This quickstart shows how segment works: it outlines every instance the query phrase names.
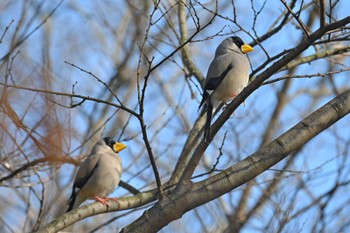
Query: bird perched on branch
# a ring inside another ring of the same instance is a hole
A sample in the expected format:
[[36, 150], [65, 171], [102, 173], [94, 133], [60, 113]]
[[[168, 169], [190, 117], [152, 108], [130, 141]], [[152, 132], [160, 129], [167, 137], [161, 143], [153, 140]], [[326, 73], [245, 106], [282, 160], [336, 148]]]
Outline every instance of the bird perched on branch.
[[119, 142], [115, 142], [111, 137], [106, 137], [99, 141], [93, 148], [90, 154], [85, 161], [81, 164], [74, 181], [73, 190], [70, 198], [68, 202], [68, 208], [66, 212], [70, 211], [74, 208], [78, 207], [81, 203], [88, 199], [94, 199], [109, 207], [108, 199], [112, 199], [116, 200], [116, 198], [106, 198], [116, 187], [119, 184], [122, 170], [121, 159], [118, 154], [121, 151], [127, 147]]
[[203, 95], [199, 108], [203, 107], [201, 114], [207, 113], [207, 118], [204, 130], [204, 136], [205, 142], [209, 142], [211, 120], [214, 113], [215, 114], [217, 109], [222, 103], [227, 105], [227, 101], [231, 100], [235, 97], [247, 86], [249, 79], [249, 62], [246, 53], [253, 51], [252, 47], [244, 43], [241, 38], [234, 36], [226, 39], [220, 43], [216, 50], [214, 58], [209, 67], [204, 86]]

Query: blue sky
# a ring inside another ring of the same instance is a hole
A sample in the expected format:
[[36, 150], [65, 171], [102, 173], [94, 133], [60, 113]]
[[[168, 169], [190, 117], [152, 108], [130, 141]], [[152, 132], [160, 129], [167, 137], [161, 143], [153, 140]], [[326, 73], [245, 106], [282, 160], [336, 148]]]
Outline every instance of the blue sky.
[[[53, 90], [70, 93], [73, 84], [77, 82], [75, 90], [77, 94], [95, 96], [106, 91], [103, 85], [87, 74], [64, 63], [68, 61], [91, 72], [106, 83], [117, 71], [114, 63], [119, 63], [125, 52], [118, 47], [122, 44], [130, 45], [127, 37], [123, 38], [110, 28], [117, 29], [127, 17], [121, 13], [128, 6], [122, 1], [111, 1], [100, 3], [89, 1], [64, 2], [47, 26], [50, 27], [50, 54], [52, 63], [52, 70], [48, 71], [52, 79]], [[198, 116], [197, 107], [202, 94], [198, 91], [199, 84], [193, 78], [189, 85], [185, 80], [181, 60], [178, 52], [173, 58], [176, 62], [168, 61], [161, 65], [150, 77], [146, 94], [145, 119], [151, 141], [152, 148], [157, 156], [161, 174], [164, 181], [170, 176], [169, 169], [174, 166], [178, 155], [187, 137], [187, 130], [180, 118], [176, 116], [173, 106], [168, 103], [166, 94], [171, 96], [175, 106], [183, 109], [183, 113], [191, 127]], [[218, 134], [212, 146], [208, 148], [203, 160], [210, 164], [214, 164], [224, 133], [228, 132], [223, 155], [219, 164], [221, 169], [233, 164], [232, 160], [237, 161], [255, 152], [260, 144], [260, 138], [266, 127], [277, 100], [275, 95], [283, 83], [278, 82], [259, 88], [245, 102], [245, 106], [240, 106]], [[308, 183], [315, 194], [323, 193], [334, 185], [337, 174], [334, 170], [342, 163], [350, 164], [343, 156], [348, 155], [345, 141], [349, 140], [348, 128], [350, 123], [347, 117], [342, 120], [304, 146], [291, 168], [301, 173], [291, 175], [286, 181], [291, 183], [289, 189], [282, 189], [280, 194], [288, 201], [301, 178], [313, 177]], [[121, 140], [127, 140], [128, 149], [124, 151], [123, 164], [125, 170], [122, 179], [140, 189], [151, 183], [155, 183], [139, 130], [139, 124], [136, 118], [131, 117], [125, 133], [121, 135]], [[317, 92], [322, 78], [315, 78], [294, 80], [288, 93], [292, 99], [285, 108], [276, 135], [283, 133], [310, 113], [324, 104], [334, 97], [332, 93], [324, 96], [314, 103], [307, 91]], [[14, 78], [17, 84], [41, 88], [44, 84], [41, 79], [41, 67], [45, 62], [45, 26], [33, 34], [19, 49], [20, 53], [14, 64]], [[110, 108], [105, 115], [98, 113], [91, 102], [86, 102], [83, 106], [71, 110], [63, 109], [57, 112], [63, 122], [74, 124], [75, 130], [71, 146], [67, 146], [67, 153], [74, 157], [88, 152], [89, 146], [76, 150], [81, 144], [81, 138], [92, 132], [88, 120], [93, 119], [95, 128], [114, 113], [115, 109]], [[208, 40], [203, 40], [216, 34], [223, 28], [222, 35], [239, 29], [230, 22], [217, 17], [213, 23], [195, 37], [196, 42], [190, 44], [193, 61], [205, 76], [217, 45], [228, 35], [218, 36]], [[262, 44], [270, 56], [295, 46], [301, 41], [302, 32], [290, 24], [280, 32]], [[269, 0], [256, 20], [255, 30], [259, 37], [269, 29], [284, 7], [279, 1]], [[136, 49], [128, 63], [132, 88], [118, 90], [118, 96], [124, 99], [130, 98], [126, 105], [134, 110], [137, 104], [136, 71], [139, 54]], [[236, 1], [237, 22], [255, 37], [252, 27], [254, 23], [251, 2]], [[10, 3], [6, 2], [0, 3], [0, 9], [7, 9], [0, 14], [1, 33], [13, 18], [17, 26], [23, 2]], [[154, 56], [154, 65], [178, 45], [178, 40], [171, 30], [166, 32], [168, 40], [159, 41], [159, 51], [153, 50], [149, 57]], [[321, 60], [299, 66], [294, 74], [316, 73], [327, 71], [328, 61]], [[260, 46], [255, 46], [255, 50], [248, 55], [254, 70], [267, 59]], [[183, 219], [173, 223], [164, 229], [164, 233], [193, 221], [195, 213], [193, 211], [184, 215]], [[59, 171], [63, 187], [68, 182], [75, 171], [71, 165], [64, 165]], [[24, 208], [7, 207], [11, 209], [6, 219], [14, 226], [14, 215], [24, 219], [25, 213]], [[41, 100], [33, 94], [25, 93], [20, 101], [13, 101], [14, 108], [23, 115], [23, 107], [30, 97]], [[1, 58], [8, 50], [14, 30], [14, 25], [5, 36], [0, 47]], [[312, 223], [314, 209], [307, 212], [299, 223], [306, 233]], [[333, 80], [337, 88], [348, 87], [347, 73], [336, 74]], [[164, 18], [150, 32], [150, 43], [158, 43], [156, 36], [160, 29], [166, 22]], [[335, 12], [338, 19], [349, 15], [343, 1]], [[28, 123], [37, 121], [41, 117], [40, 110], [23, 119]], [[257, 181], [263, 186], [265, 180], [272, 179], [270, 170], [258, 177]], [[232, 18], [234, 13], [231, 7], [221, 8], [219, 14]], [[43, 4], [42, 16], [59, 1], [51, 1]], [[208, 17], [208, 12], [199, 9], [198, 13], [202, 26]], [[204, 217], [209, 208], [218, 205], [212, 203], [197, 209]], [[229, 202], [231, 197], [239, 197], [240, 188], [222, 198]], [[243, 31], [235, 33], [249, 43], [253, 39]], [[302, 205], [304, 200], [309, 200], [307, 194], [300, 192], [296, 197]], [[36, 18], [26, 32], [18, 31], [25, 34], [39, 24], [42, 18]], [[109, 133], [111, 128], [115, 127], [115, 121], [106, 124], [103, 134]], [[111, 196], [118, 196], [128, 193], [119, 187]], [[341, 205], [344, 201], [341, 195], [332, 202], [334, 206]], [[272, 203], [265, 214], [266, 219], [275, 212]], [[254, 219], [251, 225], [256, 226], [264, 222], [264, 217]], [[260, 1], [252, 1], [257, 12], [262, 6]], [[129, 223], [130, 218], [119, 220], [118, 226]], [[190, 35], [194, 31], [192, 21], [188, 19]], [[35, 17], [33, 7], [28, 7], [28, 15]], [[309, 48], [303, 55], [314, 54], [314, 48]], [[254, 196], [258, 196], [261, 192], [259, 185], [254, 191]], [[243, 232], [259, 232], [255, 229], [247, 227]], [[119, 137], [121, 132], [119, 128], [115, 130], [115, 138]], [[277, 78], [287, 73], [281, 72], [270, 78]], [[200, 168], [195, 174], [205, 172], [206, 168]], [[207, 7], [214, 7], [210, 1], [206, 1]], [[5, 188], [0, 188], [3, 192], [14, 193]], [[308, 15], [301, 14], [301, 18], [305, 21]], [[68, 104], [69, 100], [63, 98], [63, 102]], [[283, 162], [275, 167], [281, 169]], [[95, 113], [86, 118], [86, 113]], [[64, 191], [68, 197], [70, 189]], [[192, 98], [191, 88], [196, 95]], [[155, 19], [161, 15], [158, 10]], [[235, 207], [234, 198], [230, 204]], [[122, 113], [118, 112], [115, 116], [120, 117]], [[211, 218], [212, 224], [218, 219]], [[140, 215], [138, 211], [132, 218]], [[2, 76], [5, 69], [1, 66]], [[21, 65], [24, 69], [15, 69]], [[37, 201], [33, 201], [33, 205], [38, 205]], [[227, 4], [224, 0], [220, 4]], [[348, 57], [345, 63], [349, 64]], [[148, 176], [149, 182], [145, 181]]]

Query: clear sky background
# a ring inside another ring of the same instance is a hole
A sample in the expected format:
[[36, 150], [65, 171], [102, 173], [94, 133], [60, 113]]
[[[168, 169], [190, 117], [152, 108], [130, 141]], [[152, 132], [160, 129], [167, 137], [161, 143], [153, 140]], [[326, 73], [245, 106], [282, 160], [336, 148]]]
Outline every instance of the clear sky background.
[[[109, 85], [127, 107], [137, 112], [137, 70], [140, 54], [139, 48], [146, 30], [139, 32], [141, 36], [137, 46], [131, 38], [136, 33], [133, 24], [136, 19], [129, 15], [131, 6], [124, 1], [64, 1], [50, 19], [11, 53], [11, 58], [19, 51], [13, 60], [9, 84], [65, 93], [71, 93], [73, 84], [75, 94], [99, 98], [116, 103], [104, 85], [91, 76], [64, 62], [71, 63], [92, 73], [102, 81]], [[66, 97], [45, 95], [18, 90], [9, 97], [13, 108], [24, 122], [33, 129], [47, 111], [54, 116], [47, 124], [59, 122], [63, 129], [62, 150], [68, 157], [83, 158], [97, 139], [103, 136], [111, 136], [126, 143], [128, 148], [121, 153], [124, 171], [122, 179], [142, 191], [155, 187], [155, 180], [143, 142], [138, 120], [129, 114], [111, 107], [87, 101], [75, 108], [55, 107], [49, 110], [42, 107], [50, 99], [68, 107], [72, 99]], [[346, 117], [305, 145], [296, 155], [277, 192], [260, 214], [252, 218], [242, 232], [259, 232], [272, 219], [271, 230], [279, 224], [278, 219], [271, 218], [279, 211], [286, 211], [293, 201], [291, 215], [319, 196], [330, 190], [338, 182], [348, 182], [350, 125], [349, 117]], [[201, 98], [201, 86], [195, 78], [186, 79], [179, 51], [151, 74], [147, 87], [145, 105], [145, 121], [163, 183], [169, 178], [189, 132], [198, 116], [198, 105]], [[0, 184], [0, 207], [3, 211], [1, 221], [6, 222], [0, 232], [20, 232], [31, 224], [25, 222], [30, 213], [35, 221], [40, 204], [36, 195], [45, 197], [43, 222], [49, 222], [62, 209], [71, 192], [71, 187], [76, 168], [70, 164], [46, 166], [35, 175], [29, 172], [27, 177]], [[278, 99], [277, 92], [282, 88], [282, 81], [260, 87], [245, 101], [215, 137], [195, 174], [205, 173], [215, 164], [225, 133], [227, 137], [222, 153], [217, 169], [223, 169], [248, 156], [257, 150]], [[236, 20], [245, 32], [224, 17], [233, 18], [233, 8], [229, 1], [219, 1], [219, 15], [211, 24], [197, 35], [190, 44], [191, 57], [204, 77], [218, 44], [227, 36], [238, 35], [248, 44], [267, 32], [285, 9], [280, 0], [262, 1], [235, 1]], [[349, 88], [349, 72], [342, 72], [331, 76], [294, 79], [288, 92], [289, 100], [282, 113], [274, 137], [278, 136], [336, 96], [333, 90], [343, 91]], [[11, 24], [0, 45], [0, 57], [6, 56], [12, 45], [12, 38], [19, 40], [36, 28], [60, 1], [5, 1], [0, 2], [0, 35]], [[214, 233], [220, 219], [233, 212], [243, 188], [241, 187], [219, 199], [186, 214], [182, 218], [170, 224], [161, 232], [203, 232], [203, 224]], [[146, 55], [154, 59], [152, 65], [157, 64], [179, 45], [176, 15], [171, 7], [174, 1], [164, 1], [153, 17], [154, 24], [150, 29]], [[253, 71], [271, 57], [300, 43], [303, 33], [293, 20], [278, 33], [254, 48], [254, 52], [248, 54]], [[343, 186], [329, 201], [326, 212], [331, 217], [336, 211], [339, 217], [335, 221], [325, 218], [325, 230], [337, 229], [340, 219], [349, 222], [349, 186]], [[294, 71], [294, 75], [314, 74], [349, 68], [349, 57], [339, 57], [344, 65], [334, 64], [330, 67], [330, 59], [322, 59], [298, 66]], [[3, 165], [7, 162], [14, 168], [26, 163], [22, 154], [12, 160], [13, 156], [17, 154], [7, 133], [3, 130], [1, 142], [1, 174], [10, 173]], [[297, 228], [299, 232], [310, 232], [319, 211], [320, 206], [314, 206], [303, 214], [289, 222], [285, 233]], [[3, 122], [17, 139], [26, 153], [30, 154], [29, 161], [42, 156], [32, 145], [26, 134], [3, 117]], [[253, 205], [255, 198], [261, 195], [263, 189], [276, 174], [276, 169], [281, 169], [285, 165], [285, 161], [258, 177], [248, 205]], [[130, 211], [124, 211], [82, 220], [77, 227], [91, 231], [95, 227], [94, 218], [100, 223], [115, 216], [119, 216]], [[194, 2], [201, 25], [205, 24], [212, 14], [203, 8], [214, 9], [215, 5], [213, 1], [201, 1], [202, 6]], [[108, 228], [120, 229], [141, 215], [143, 208], [115, 221]], [[340, 19], [349, 15], [349, 1], [341, 0], [334, 11], [334, 18]], [[132, 7], [140, 7], [140, 19], [146, 24], [153, 8], [146, 12], [141, 12], [143, 4], [131, 0]], [[37, 127], [35, 137], [42, 138], [49, 134], [46, 127]], [[2, 62], [0, 78], [3, 83], [9, 63]], [[193, 20], [190, 16], [187, 20], [189, 36], [195, 31]], [[125, 189], [119, 188], [110, 196], [121, 196], [130, 195]], [[143, 59], [140, 79], [142, 84], [147, 64]], [[270, 80], [290, 74], [287, 70], [276, 73]], [[309, 15], [305, 9], [299, 17], [305, 22], [309, 19]], [[317, 51], [311, 46], [302, 56], [312, 55]], [[328, 46], [349, 46], [348, 40]], [[315, 22], [309, 30], [315, 31], [319, 24]], [[37, 184], [39, 175], [46, 185]], [[174, 23], [174, 31], [168, 27], [170, 22]], [[118, 70], [126, 59], [125, 69]], [[80, 102], [78, 98], [72, 98], [74, 103]], [[226, 208], [222, 213], [215, 209]], [[259, 12], [258, 17], [254, 18], [254, 13]], [[301, 191], [300, 186], [309, 187]], [[350, 231], [348, 225], [343, 232]], [[304, 1], [305, 6], [312, 1]], [[332, 48], [325, 46], [319, 50]]]

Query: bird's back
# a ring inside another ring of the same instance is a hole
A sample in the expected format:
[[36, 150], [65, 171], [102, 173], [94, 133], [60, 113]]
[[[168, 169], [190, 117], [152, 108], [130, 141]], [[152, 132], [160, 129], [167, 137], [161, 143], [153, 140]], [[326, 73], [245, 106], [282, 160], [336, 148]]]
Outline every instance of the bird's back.
[[[208, 71], [206, 81], [214, 77], [219, 77], [227, 68], [231, 63], [232, 67], [227, 74], [227, 75], [219, 85], [216, 89], [221, 91], [219, 92], [214, 91], [211, 98], [216, 100], [227, 101], [232, 98], [232, 93], [239, 94], [248, 83], [249, 77], [249, 62], [245, 54], [232, 52], [227, 52], [215, 58], [210, 65]], [[219, 103], [212, 103], [215, 109]], [[222, 86], [227, 88], [221, 88]]]

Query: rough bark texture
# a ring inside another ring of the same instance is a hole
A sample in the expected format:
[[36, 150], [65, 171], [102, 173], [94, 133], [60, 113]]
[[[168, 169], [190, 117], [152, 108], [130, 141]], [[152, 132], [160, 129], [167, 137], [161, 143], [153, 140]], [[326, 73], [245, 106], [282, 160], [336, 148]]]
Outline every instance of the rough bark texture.
[[277, 163], [298, 149], [310, 140], [346, 115], [350, 113], [350, 89], [331, 101], [313, 113], [282, 135], [263, 147], [257, 152], [231, 167], [220, 173], [202, 182], [191, 184], [180, 190], [176, 190], [173, 194], [163, 198], [155, 206], [148, 210], [138, 219], [133, 223], [123, 229], [122, 233], [157, 232], [171, 222], [179, 218], [188, 211], [206, 203], [234, 189], [252, 179]]

